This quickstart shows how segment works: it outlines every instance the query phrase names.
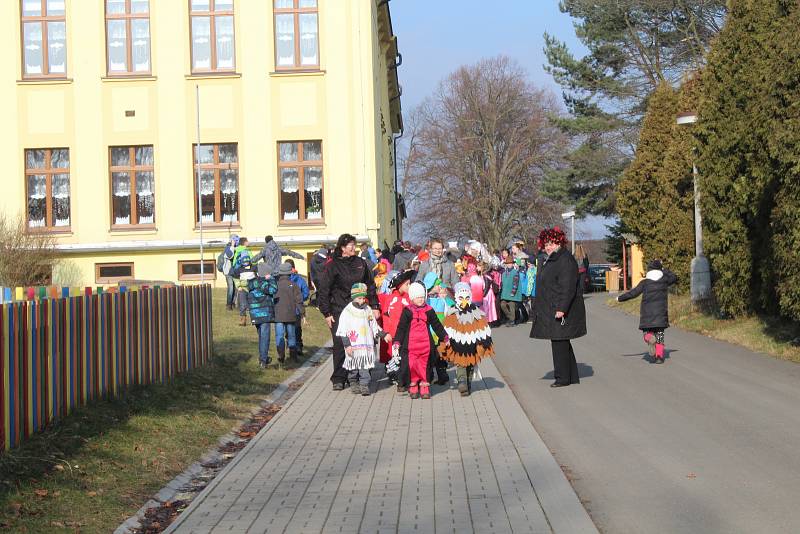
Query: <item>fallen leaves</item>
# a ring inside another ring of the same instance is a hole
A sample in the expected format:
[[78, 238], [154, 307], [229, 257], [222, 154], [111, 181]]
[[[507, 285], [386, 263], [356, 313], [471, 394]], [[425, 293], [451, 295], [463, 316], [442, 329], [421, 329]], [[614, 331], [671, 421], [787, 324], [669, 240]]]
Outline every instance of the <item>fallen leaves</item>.
[[44, 497], [48, 496], [48, 490], [44, 489], [35, 489], [34, 492], [38, 497]]

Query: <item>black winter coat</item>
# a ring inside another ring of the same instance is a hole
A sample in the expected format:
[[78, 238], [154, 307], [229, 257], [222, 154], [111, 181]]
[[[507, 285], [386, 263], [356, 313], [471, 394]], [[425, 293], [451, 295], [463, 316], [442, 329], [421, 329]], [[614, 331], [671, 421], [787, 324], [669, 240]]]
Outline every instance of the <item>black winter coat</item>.
[[668, 312], [668, 287], [677, 282], [677, 276], [665, 268], [663, 271], [655, 270], [648, 271], [646, 278], [639, 282], [636, 287], [618, 297], [618, 301], [622, 302], [642, 295], [642, 300], [640, 308], [640, 330], [649, 330], [664, 329], [669, 327]]
[[316, 251], [311, 258], [309, 269], [310, 269], [310, 279], [316, 290], [319, 289], [319, 282], [324, 270], [325, 264], [328, 258], [328, 251], [323, 247]]
[[[533, 309], [533, 324], [529, 337], [540, 339], [561, 340], [578, 338], [587, 334], [586, 315], [577, 262], [568, 250], [561, 248], [548, 257], [540, 266], [537, 273], [536, 292]], [[566, 314], [563, 326], [561, 320], [555, 318], [556, 311], [562, 311]]]
[[357, 256], [345, 257], [334, 255], [333, 259], [326, 265], [320, 278], [318, 287], [317, 304], [320, 311], [324, 317], [332, 316], [337, 319], [341, 313], [351, 300], [351, 289], [354, 283], [364, 283], [367, 287], [367, 299], [371, 308], [379, 310], [379, 305], [373, 276], [364, 259]]

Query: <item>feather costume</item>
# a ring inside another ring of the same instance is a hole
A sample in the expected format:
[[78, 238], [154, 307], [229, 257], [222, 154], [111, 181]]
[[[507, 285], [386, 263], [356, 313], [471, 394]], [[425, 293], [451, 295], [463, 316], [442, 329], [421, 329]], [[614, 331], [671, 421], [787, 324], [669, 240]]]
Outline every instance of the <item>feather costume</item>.
[[465, 308], [456, 308], [455, 312], [445, 318], [444, 326], [450, 340], [450, 344], [443, 352], [442, 357], [452, 363], [460, 367], [475, 366], [482, 358], [494, 356], [494, 350], [491, 337], [491, 331], [484, 313], [472, 303]]

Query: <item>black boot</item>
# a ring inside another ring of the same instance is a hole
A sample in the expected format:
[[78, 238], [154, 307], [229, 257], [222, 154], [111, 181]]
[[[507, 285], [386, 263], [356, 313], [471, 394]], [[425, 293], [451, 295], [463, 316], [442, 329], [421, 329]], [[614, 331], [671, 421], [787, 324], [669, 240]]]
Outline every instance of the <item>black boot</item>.
[[285, 360], [285, 347], [278, 347], [277, 350], [278, 358], [277, 356], [278, 362], [283, 363]]
[[299, 361], [298, 352], [299, 351], [295, 348], [290, 348], [290, 357], [292, 361], [297, 362]]

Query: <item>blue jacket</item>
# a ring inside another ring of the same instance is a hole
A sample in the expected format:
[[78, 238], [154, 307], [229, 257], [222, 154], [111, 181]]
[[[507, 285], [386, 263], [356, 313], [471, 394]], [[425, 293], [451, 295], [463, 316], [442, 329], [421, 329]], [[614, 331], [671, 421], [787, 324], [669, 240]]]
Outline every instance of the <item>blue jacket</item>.
[[256, 325], [269, 322], [275, 322], [275, 295], [277, 292], [277, 284], [274, 279], [254, 278], [248, 282], [248, 286], [247, 303], [252, 324]]
[[304, 302], [309, 298], [310, 292], [309, 287], [306, 281], [300, 274], [296, 273], [292, 273], [290, 276], [290, 280], [300, 288], [301, 294]]
[[523, 288], [521, 283], [521, 279], [519, 271], [515, 266], [511, 268], [504, 268], [501, 280], [501, 300], [520, 302], [523, 300]]

